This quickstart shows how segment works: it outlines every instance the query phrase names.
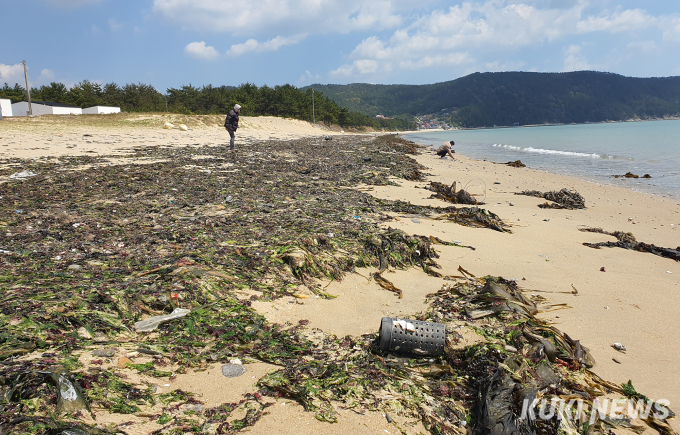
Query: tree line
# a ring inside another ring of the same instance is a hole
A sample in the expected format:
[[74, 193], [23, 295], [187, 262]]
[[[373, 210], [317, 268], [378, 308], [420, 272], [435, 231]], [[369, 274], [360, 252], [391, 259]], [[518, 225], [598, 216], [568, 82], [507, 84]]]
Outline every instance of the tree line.
[[646, 119], [680, 115], [680, 77], [636, 78], [609, 73], [590, 71], [565, 73], [538, 73], [522, 72], [476, 73], [450, 81], [428, 85], [383, 85], [361, 84], [339, 85], [314, 85], [310, 86], [348, 109], [374, 116], [378, 114], [389, 116], [404, 114], [415, 116], [431, 115], [450, 120], [450, 124], [464, 127], [503, 126], [554, 123], [576, 123], [627, 120], [637, 118]]
[[[261, 87], [248, 83], [236, 87], [230, 86], [209, 86], [196, 87], [189, 85], [177, 89], [171, 88], [164, 94], [147, 84], [128, 84], [121, 86], [115, 83], [101, 84], [85, 80], [70, 88], [61, 83], [52, 83], [31, 89], [31, 100], [56, 102], [85, 108], [95, 106], [109, 106], [120, 107], [123, 112], [169, 112], [185, 114], [226, 114], [236, 103], [242, 106], [242, 116], [276, 116], [311, 121], [315, 119], [328, 125], [335, 124], [344, 127], [370, 127], [380, 129], [412, 129], [415, 125], [412, 117], [406, 116], [395, 119], [377, 119], [366, 114], [348, 110], [325, 96], [320, 92], [315, 92], [312, 98], [312, 89], [301, 90], [289, 84], [272, 87], [265, 85]], [[11, 88], [6, 82], [0, 90], [0, 98], [10, 99], [13, 103], [27, 100], [25, 89], [18, 84]], [[314, 113], [311, 105], [314, 97]]]

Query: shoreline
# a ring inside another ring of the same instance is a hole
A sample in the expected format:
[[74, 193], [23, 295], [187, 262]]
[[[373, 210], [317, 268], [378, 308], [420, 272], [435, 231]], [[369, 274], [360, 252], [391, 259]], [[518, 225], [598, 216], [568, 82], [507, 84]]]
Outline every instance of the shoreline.
[[[290, 332], [304, 325], [313, 339], [316, 328], [339, 339], [376, 333], [381, 316], [412, 316], [427, 309], [427, 297], [452, 281], [426, 274], [418, 268], [390, 267], [385, 276], [405, 294], [401, 299], [366, 278], [377, 269], [360, 268], [338, 280], [322, 276], [310, 282], [336, 299], [324, 299], [305, 285], [281, 284], [286, 293], [275, 299], [263, 298], [260, 287], [273, 286], [268, 280], [244, 280], [269, 256], [294, 268], [306, 260], [288, 246], [305, 245], [310, 253], [329, 243], [340, 243], [345, 251], [361, 232], [374, 228], [403, 230], [406, 235], [434, 236], [442, 240], [473, 246], [475, 250], [436, 244], [441, 275], [457, 275], [459, 266], [479, 276], [493, 275], [513, 279], [532, 296], [542, 296], [563, 309], [544, 312], [539, 316], [587, 346], [597, 362], [593, 371], [618, 385], [632, 379], [637, 390], [653, 399], [667, 398], [676, 412], [680, 406], [680, 350], [671, 343], [677, 324], [680, 263], [651, 254], [614, 248], [593, 249], [581, 244], [614, 240], [609, 236], [577, 231], [581, 226], [601, 227], [608, 231], [630, 231], [641, 241], [671, 248], [680, 243], [680, 205], [678, 201], [528, 168], [515, 168], [456, 155], [457, 160], [440, 160], [431, 152], [409, 157], [397, 148], [375, 151], [375, 136], [346, 134], [324, 141], [326, 133], [290, 121], [274, 128], [253, 122], [244, 126], [237, 136], [238, 158], [231, 161], [219, 151], [224, 133], [211, 125], [187, 132], [124, 128], [113, 134], [89, 130], [90, 126], [67, 127], [60, 147], [36, 133], [33, 145], [10, 143], [2, 129], [4, 151], [20, 152], [26, 164], [42, 164], [48, 175], [35, 179], [42, 190], [65, 178], [85, 188], [100, 171], [124, 180], [101, 178], [112, 185], [112, 190], [93, 184], [79, 197], [98, 201], [73, 201], [75, 209], [59, 213], [66, 237], [95, 237], [78, 250], [98, 249], [96, 261], [84, 262], [68, 249], [56, 249], [57, 237], [42, 248], [57, 251], [43, 257], [59, 264], [62, 275], [117, 273], [138, 283], [147, 304], [157, 303], [151, 284], [176, 292], [178, 303], [211, 288], [211, 269], [252, 260], [255, 266], [218, 271], [235, 283], [226, 288], [274, 325], [288, 325]], [[140, 374], [115, 359], [125, 357], [140, 365], [159, 359], [140, 352], [136, 344], [121, 344], [117, 356], [101, 365], [91, 351], [101, 345], [95, 342], [78, 356], [82, 366], [119, 372], [136, 385], [156, 385], [164, 394], [176, 387], [194, 394], [207, 406], [236, 401], [243, 394], [256, 392], [255, 381], [280, 366], [247, 361], [248, 377], [224, 379], [216, 363], [177, 373], [167, 381]], [[465, 226], [408, 211], [384, 213], [370, 210], [381, 203], [367, 201], [364, 192], [379, 200], [406, 201], [411, 204], [444, 207], [450, 204], [430, 197], [429, 180], [466, 186], [471, 194], [484, 194], [487, 209], [510, 225], [513, 234]], [[318, 422], [311, 413], [289, 399], [266, 398], [270, 411], [249, 432], [293, 435], [312, 428], [315, 433], [366, 434], [395, 429], [382, 413], [355, 413], [341, 409], [337, 426]], [[522, 190], [558, 190], [563, 187], [575, 189], [585, 196], [587, 210], [538, 209], [542, 199], [513, 194]], [[135, 422], [122, 428], [132, 434], [145, 434], [160, 428], [160, 407], [139, 415], [100, 413], [96, 424]], [[14, 225], [28, 213], [36, 213], [31, 226], [41, 225], [50, 209], [25, 210], [33, 205], [18, 205], [8, 208], [7, 231], [0, 240], [10, 242], [11, 233], [31, 234], [39, 228]], [[265, 226], [279, 215], [294, 220], [295, 239], [283, 241], [283, 255], [269, 254], [265, 240], [279, 228]], [[410, 163], [406, 156], [425, 166], [426, 181], [408, 181], [395, 175]], [[182, 327], [150, 336], [147, 344], [158, 345], [182, 332]], [[462, 346], [469, 346], [483, 339], [470, 328], [462, 327]], [[425, 430], [400, 416], [391, 415], [410, 434]], [[356, 175], [346, 187], [341, 165], [349, 165]], [[68, 172], [46, 164], [60, 158], [71, 163]], [[112, 155], [124, 169], [107, 168], [103, 159]], [[141, 205], [149, 208], [138, 215], [116, 216]], [[175, 264], [166, 284], [157, 270]], [[157, 261], [144, 267], [131, 261], [138, 257]], [[278, 173], [264, 170], [269, 161], [281, 165]], [[625, 354], [610, 347], [617, 341], [629, 348]], [[200, 251], [206, 233], [216, 238]], [[286, 138], [305, 138], [298, 149]], [[219, 249], [216, 262], [206, 262], [213, 249]], [[309, 231], [326, 236], [307, 240]], [[110, 220], [102, 231], [96, 229], [102, 220]], [[316, 153], [308, 163], [304, 150]], [[20, 201], [23, 197], [6, 195], [6, 200]], [[332, 154], [337, 165], [325, 165]], [[122, 242], [119, 237], [140, 234]], [[110, 281], [113, 287], [119, 279], [116, 274]], [[224, 397], [223, 389], [236, 392]], [[229, 320], [221, 317], [217, 328]]]

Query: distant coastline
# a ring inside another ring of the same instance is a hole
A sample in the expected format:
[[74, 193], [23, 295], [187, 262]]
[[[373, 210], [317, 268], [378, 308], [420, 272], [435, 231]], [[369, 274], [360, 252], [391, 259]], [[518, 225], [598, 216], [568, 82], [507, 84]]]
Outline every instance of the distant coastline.
[[676, 115], [672, 116], [669, 116], [653, 118], [647, 118], [643, 119], [639, 118], [634, 118], [618, 121], [614, 121], [610, 120], [597, 122], [569, 123], [554, 123], [532, 124], [513, 126], [490, 126], [466, 128], [465, 127], [446, 129], [439, 128], [433, 129], [410, 130], [406, 131], [399, 131], [398, 134], [412, 134], [436, 132], [455, 131], [485, 130], [492, 129], [510, 129], [515, 128], [559, 126], [582, 125], [610, 124], [636, 122], [659, 121], [676, 120], [680, 120], [680, 115]]

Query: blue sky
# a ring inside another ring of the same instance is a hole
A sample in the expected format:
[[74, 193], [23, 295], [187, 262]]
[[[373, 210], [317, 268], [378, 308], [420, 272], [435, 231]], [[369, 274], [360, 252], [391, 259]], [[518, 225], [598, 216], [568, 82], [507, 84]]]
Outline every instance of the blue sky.
[[28, 62], [31, 87], [58, 81], [70, 86], [84, 79], [104, 83], [148, 83], [160, 90], [183, 85], [238, 85], [247, 81], [259, 85], [334, 83], [426, 84], [450, 80], [475, 72], [498, 71], [524, 71], [557, 72], [589, 69], [639, 77], [680, 75], [680, 0], [617, 1], [601, 0], [490, 0], [486, 1], [392, 0], [61, 0], [0, 0], [3, 34], [7, 39], [0, 44], [0, 83], [23, 83], [22, 59]]

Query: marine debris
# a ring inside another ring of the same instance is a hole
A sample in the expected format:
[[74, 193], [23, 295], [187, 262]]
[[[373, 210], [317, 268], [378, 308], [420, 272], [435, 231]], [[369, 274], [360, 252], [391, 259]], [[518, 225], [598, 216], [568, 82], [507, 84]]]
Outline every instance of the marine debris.
[[680, 246], [674, 249], [661, 247], [655, 245], [637, 241], [634, 235], [630, 232], [616, 231], [612, 232], [608, 232], [600, 228], [594, 228], [589, 227], [585, 228], [579, 228], [580, 231], [598, 233], [612, 236], [616, 238], [617, 242], [607, 241], [609, 242], [589, 243], [586, 242], [582, 244], [592, 248], [599, 249], [602, 247], [617, 247], [625, 249], [651, 253], [655, 255], [670, 258], [676, 261], [680, 261]]
[[585, 199], [576, 191], [574, 191], [564, 188], [559, 191], [542, 192], [534, 190], [523, 191], [515, 194], [543, 198], [553, 202], [554, 203], [549, 203], [539, 204], [538, 207], [542, 208], [565, 209], [585, 209]]
[[484, 203], [479, 202], [466, 191], [462, 189], [456, 192], [456, 185], [455, 181], [450, 187], [440, 182], [430, 182], [430, 186], [429, 189], [436, 193], [431, 196], [431, 198], [437, 198], [455, 204], [480, 205]]
[[641, 177], [639, 175], [631, 173], [632, 172], [627, 172], [626, 174], [622, 175], [612, 175], [612, 177], [617, 178], [633, 178], [637, 179], [638, 178], [643, 178], [647, 179], [652, 178], [650, 174], [645, 174]]
[[[464, 276], [432, 296], [431, 307], [416, 319], [446, 323], [450, 332], [469, 322], [483, 341], [469, 346], [456, 345], [454, 333], [444, 356], [427, 359], [406, 358], [379, 351], [377, 333], [341, 338], [319, 332], [313, 340], [303, 321], [293, 325], [273, 324], [251, 307], [253, 301], [297, 295], [302, 288], [326, 298], [318, 279], [337, 280], [367, 265], [380, 269], [416, 267], [439, 277], [435, 245], [452, 243], [379, 226], [397, 212], [446, 219], [465, 225], [509, 231], [499, 217], [482, 208], [424, 207], [398, 201], [379, 200], [353, 188], [359, 184], [384, 185], [424, 169], [407, 155], [419, 148], [394, 136], [257, 142], [243, 147], [236, 158], [224, 159], [224, 148], [199, 145], [183, 148], [148, 146], [135, 148], [131, 156], [153, 163], [111, 165], [112, 156], [62, 157], [57, 161], [12, 159], [0, 163], [16, 163], [38, 175], [3, 183], [0, 220], [0, 434], [124, 434], [133, 417], [155, 427], [152, 433], [235, 433], [256, 424], [277, 397], [294, 399], [323, 421], [336, 421], [339, 406], [363, 413], [372, 410], [421, 422], [432, 433], [466, 434], [469, 427], [495, 427], [494, 416], [515, 415], [515, 403], [493, 399], [515, 387], [528, 394], [535, 385], [542, 398], [568, 392], [590, 403], [603, 392], [635, 392], [606, 382], [584, 369], [591, 362], [586, 347], [532, 316], [544, 301], [522, 296], [519, 287], [501, 278], [475, 278], [459, 267]], [[235, 364], [237, 359], [244, 363], [263, 362], [280, 366], [237, 401], [209, 407], [193, 393], [179, 389], [159, 391], [156, 385], [213, 365]], [[116, 422], [102, 428], [86, 419], [90, 411], [93, 417], [116, 413]], [[594, 433], [608, 425], [599, 419], [591, 426]], [[556, 421], [534, 423], [555, 429]], [[14, 172], [5, 164], [0, 177]], [[662, 427], [666, 423], [658, 418], [650, 423]]]
[[515, 160], [517, 161], [513, 161], [505, 163], [507, 165], [513, 167], [526, 167], [526, 165], [520, 160]]

